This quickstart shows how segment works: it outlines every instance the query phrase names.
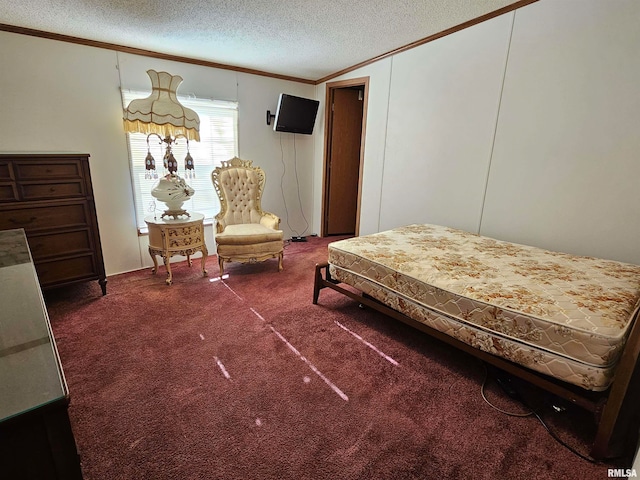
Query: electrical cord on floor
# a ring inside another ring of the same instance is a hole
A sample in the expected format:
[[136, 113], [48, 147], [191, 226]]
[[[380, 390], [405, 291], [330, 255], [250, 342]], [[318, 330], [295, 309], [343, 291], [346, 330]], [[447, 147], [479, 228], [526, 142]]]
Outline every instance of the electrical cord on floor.
[[591, 463], [600, 463], [592, 458], [577, 451], [577, 450], [566, 443], [554, 432], [549, 428], [538, 413], [534, 409], [533, 413], [540, 422], [545, 429], [557, 442], [576, 455], [581, 458]]
[[520, 417], [526, 417], [534, 415], [535, 411], [531, 411], [523, 413], [515, 413], [506, 411], [501, 409], [490, 402], [487, 398], [485, 392], [487, 383], [489, 378], [489, 374], [488, 370], [485, 364], [485, 376], [482, 384], [480, 390], [482, 397], [487, 404], [491, 407], [499, 412], [509, 416]]
[[286, 171], [286, 165], [284, 159], [284, 152], [282, 142], [282, 135], [281, 133], [279, 138], [280, 142], [281, 156], [281, 162], [283, 166], [283, 170], [282, 175], [280, 181], [281, 192], [286, 215], [286, 221], [288, 226], [290, 230], [298, 236], [298, 232], [292, 229], [289, 223], [289, 213], [287, 207], [283, 183], [285, 177]]
[[294, 158], [294, 171], [296, 180], [298, 201], [299, 201], [302, 217], [305, 223], [305, 228], [302, 233], [302, 235], [292, 228], [289, 222], [289, 214], [286, 201], [283, 183], [286, 173], [286, 164], [284, 160], [284, 151], [282, 143], [282, 133], [280, 133], [281, 162], [283, 166], [283, 172], [280, 181], [281, 192], [286, 215], [286, 223], [290, 230], [299, 238], [303, 236], [309, 229], [309, 225], [303, 210], [300, 191], [300, 187], [297, 169], [297, 152], [295, 140], [295, 133], [293, 136]]
[[300, 185], [298, 176], [297, 165], [297, 158], [296, 137], [295, 133], [293, 137], [294, 155], [294, 169], [296, 180], [297, 190], [297, 194], [301, 213], [306, 225], [303, 234], [307, 232], [309, 228], [309, 224], [304, 214], [304, 210], [302, 204], [301, 196], [300, 191]]
[[486, 397], [485, 392], [486, 386], [489, 376], [489, 371], [485, 363], [483, 363], [485, 370], [485, 377], [481, 386], [481, 393], [482, 397], [487, 404], [496, 410], [507, 415], [517, 417], [522, 417], [535, 416], [549, 434], [555, 440], [561, 445], [580, 458], [591, 463], [600, 463], [592, 458], [579, 452], [573, 447], [569, 445], [564, 441], [553, 431], [549, 427], [544, 421], [536, 409], [532, 408], [519, 394], [515, 388], [507, 382], [499, 380], [499, 376], [495, 378], [498, 383], [508, 395], [518, 401], [530, 411], [527, 413], [514, 413], [505, 411], [492, 404]]

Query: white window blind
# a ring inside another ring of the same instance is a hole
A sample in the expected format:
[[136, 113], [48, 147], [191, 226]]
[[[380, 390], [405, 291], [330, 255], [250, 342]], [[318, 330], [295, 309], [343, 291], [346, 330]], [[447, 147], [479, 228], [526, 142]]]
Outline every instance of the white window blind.
[[[184, 161], [187, 151], [186, 139], [180, 138], [171, 147], [178, 164], [178, 172], [196, 192], [183, 206], [188, 212], [198, 212], [204, 214], [206, 219], [210, 219], [219, 212], [219, 202], [211, 181], [211, 171], [223, 161], [237, 156], [238, 148], [237, 134], [238, 114], [237, 102], [191, 98], [178, 95], [178, 99], [186, 107], [193, 109], [200, 116], [200, 142], [189, 141], [189, 150], [194, 160], [195, 168], [195, 178], [185, 178]], [[145, 158], [147, 154], [147, 134], [132, 133], [128, 135], [132, 179], [136, 208], [137, 223], [139, 231], [146, 232], [144, 217], [155, 212], [160, 213], [166, 209], [165, 204], [152, 197], [150, 193], [158, 180], [145, 178]], [[154, 135], [149, 138], [151, 153], [155, 159], [158, 178], [167, 173], [163, 169], [164, 144], [161, 145], [158, 137]], [[132, 99], [148, 97], [149, 92], [123, 90], [122, 95], [125, 109]]]

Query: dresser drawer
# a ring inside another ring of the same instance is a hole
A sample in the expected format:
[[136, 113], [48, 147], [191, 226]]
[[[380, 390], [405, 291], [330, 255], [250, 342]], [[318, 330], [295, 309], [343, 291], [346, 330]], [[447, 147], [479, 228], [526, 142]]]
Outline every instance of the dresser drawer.
[[79, 160], [71, 159], [53, 160], [34, 162], [14, 161], [14, 166], [16, 178], [21, 180], [38, 179], [67, 178], [82, 178], [82, 167]]
[[0, 180], [0, 202], [13, 201], [18, 200], [17, 190], [14, 183], [5, 183]]
[[202, 245], [204, 241], [203, 225], [202, 221], [189, 224], [184, 223], [175, 225], [147, 222], [149, 229], [149, 235], [148, 239], [150, 247], [162, 250], [171, 251], [179, 251]]
[[194, 225], [168, 229], [166, 234], [167, 236], [167, 246], [169, 250], [176, 249], [183, 249], [190, 246], [199, 245], [203, 243], [204, 238], [202, 230], [202, 224]]
[[89, 229], [82, 230], [52, 233], [46, 234], [29, 234], [28, 241], [31, 253], [35, 261], [39, 260], [43, 258], [81, 252], [87, 252], [93, 249]]
[[89, 254], [88, 255], [49, 261], [34, 262], [40, 283], [44, 287], [65, 282], [70, 282], [85, 279], [97, 278], [98, 273], [96, 267], [93, 255]]
[[10, 163], [0, 162], [0, 181], [7, 180], [12, 180], [11, 169]]
[[169, 241], [176, 240], [182, 241], [186, 238], [197, 237], [201, 237], [203, 232], [202, 223], [177, 227], [171, 227], [166, 229], [166, 233]]
[[29, 207], [0, 209], [0, 229], [23, 228], [28, 232], [35, 229], [56, 228], [75, 225], [86, 225], [88, 216], [85, 203], [77, 204], [33, 206]]
[[82, 180], [70, 181], [47, 182], [45, 183], [41, 182], [37, 183], [25, 182], [21, 182], [20, 187], [22, 198], [26, 200], [52, 199], [74, 197], [81, 197], [85, 194]]

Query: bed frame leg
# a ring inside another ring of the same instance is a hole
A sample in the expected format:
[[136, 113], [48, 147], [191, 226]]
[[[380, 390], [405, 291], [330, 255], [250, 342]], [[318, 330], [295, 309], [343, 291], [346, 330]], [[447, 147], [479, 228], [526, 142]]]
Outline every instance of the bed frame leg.
[[317, 305], [320, 291], [323, 288], [325, 288], [324, 282], [321, 271], [324, 267], [325, 271], [325, 276], [327, 279], [329, 275], [328, 270], [328, 263], [327, 262], [316, 264], [315, 269], [314, 283], [313, 304]]
[[[635, 410], [638, 396], [638, 389], [635, 385], [638, 381], [639, 373], [637, 369], [638, 358], [640, 354], [640, 340], [638, 318], [636, 320], [616, 370], [615, 378], [600, 417], [597, 431], [590, 454], [594, 458], [598, 460], [617, 455], [620, 453], [624, 454], [628, 452], [616, 452], [612, 451], [616, 440], [621, 440], [625, 444], [625, 438], [620, 439], [614, 438], [618, 430], [623, 430], [622, 436], [627, 437], [630, 424], [633, 424], [630, 417], [630, 408]], [[622, 450], [628, 450], [627, 445], [622, 445]]]

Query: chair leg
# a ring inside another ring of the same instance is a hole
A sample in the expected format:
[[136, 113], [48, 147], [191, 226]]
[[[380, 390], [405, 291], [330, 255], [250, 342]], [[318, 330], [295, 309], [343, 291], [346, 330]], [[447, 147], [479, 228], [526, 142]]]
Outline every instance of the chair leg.
[[223, 258], [219, 255], [218, 254], [219, 272], [219, 276], [221, 279], [224, 273], [224, 262]]
[[278, 258], [278, 271], [282, 271], [283, 269], [283, 252], [280, 252]]

